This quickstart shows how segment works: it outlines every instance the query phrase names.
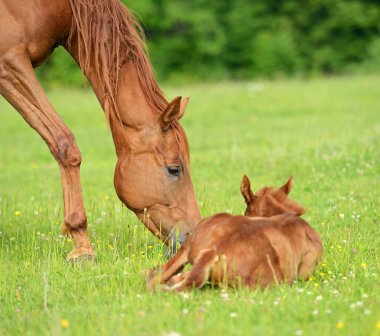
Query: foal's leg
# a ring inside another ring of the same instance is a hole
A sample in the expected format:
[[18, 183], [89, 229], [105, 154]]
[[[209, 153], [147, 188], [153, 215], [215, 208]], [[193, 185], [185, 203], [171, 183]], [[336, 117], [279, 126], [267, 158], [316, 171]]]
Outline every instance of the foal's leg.
[[305, 231], [307, 240], [305, 250], [307, 251], [303, 253], [301, 262], [298, 269], [298, 278], [304, 280], [308, 279], [315, 270], [316, 267], [321, 259], [322, 255], [322, 243], [319, 234], [315, 231], [309, 226], [305, 226]]
[[156, 285], [160, 284], [164, 284], [169, 281], [171, 277], [181, 271], [188, 262], [188, 255], [190, 248], [190, 243], [191, 237], [189, 237], [176, 254], [164, 265], [160, 267], [160, 266], [155, 269], [151, 270], [149, 276], [147, 285], [149, 289], [153, 289]]
[[171, 287], [164, 289], [169, 290], [183, 291], [185, 289], [200, 288], [206, 283], [210, 276], [210, 271], [213, 266], [217, 263], [219, 259], [214, 249], [208, 249], [202, 251], [199, 256], [195, 260], [191, 271], [185, 274], [185, 279], [181, 282], [177, 283]]
[[298, 271], [298, 278], [302, 280], [307, 280], [314, 272], [319, 261], [319, 257], [315, 251], [311, 250], [304, 254], [302, 261], [299, 266]]
[[190, 272], [191, 271], [185, 271], [185, 272], [174, 275], [166, 282], [167, 287], [165, 288], [171, 289], [169, 288], [181, 282], [187, 278], [189, 276]]
[[87, 220], [84, 208], [81, 192], [79, 167], [81, 162], [81, 155], [71, 131], [62, 121], [53, 108], [36, 77], [29, 58], [22, 46], [9, 51], [0, 58], [0, 92], [15, 108], [32, 128], [36, 130], [47, 144], [52, 154], [58, 163], [61, 173], [64, 201], [64, 222], [63, 231], [71, 234], [75, 243], [75, 249], [66, 257], [69, 261], [79, 257], [92, 258], [94, 254], [87, 232]]

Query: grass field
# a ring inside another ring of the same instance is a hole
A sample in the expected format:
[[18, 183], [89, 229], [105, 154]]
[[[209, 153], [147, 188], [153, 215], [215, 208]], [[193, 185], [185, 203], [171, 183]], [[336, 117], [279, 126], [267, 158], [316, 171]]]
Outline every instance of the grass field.
[[291, 196], [309, 209], [304, 217], [321, 234], [324, 246], [324, 255], [315, 275], [308, 281], [261, 291], [204, 289], [181, 295], [161, 292], [149, 293], [145, 289], [141, 271], [164, 260], [164, 248], [118, 200], [113, 189], [114, 149], [103, 115], [92, 93], [66, 90], [50, 91], [49, 97], [65, 121], [74, 131], [83, 156], [82, 171], [82, 186], [90, 225], [89, 230], [100, 263], [76, 269], [64, 261], [72, 246], [72, 240], [59, 234], [63, 206], [58, 168], [46, 146], [3, 98], [0, 102], [0, 335], [307, 335], [380, 335], [380, 76], [357, 77], [267, 82], [205, 84], [177, 88], [165, 87], [169, 99], [179, 94], [192, 96], [183, 124], [191, 144], [192, 173], [198, 201], [204, 216], [223, 211], [241, 214], [245, 207], [238, 188], [243, 174], [249, 174], [254, 190], [264, 185], [278, 186], [293, 174], [295, 182]]

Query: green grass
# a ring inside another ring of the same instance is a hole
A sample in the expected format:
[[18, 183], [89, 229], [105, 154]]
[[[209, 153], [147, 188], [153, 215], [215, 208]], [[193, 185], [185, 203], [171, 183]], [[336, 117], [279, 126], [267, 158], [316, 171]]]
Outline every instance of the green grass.
[[[118, 200], [113, 189], [114, 149], [103, 115], [92, 93], [66, 90], [50, 91], [49, 97], [65, 121], [74, 131], [83, 156], [82, 185], [90, 227], [89, 231], [100, 263], [76, 269], [65, 262], [66, 255], [73, 248], [71, 240], [59, 234], [63, 208], [58, 167], [45, 145], [35, 133], [5, 101], [0, 100], [0, 335], [168, 335], [175, 333], [186, 335], [380, 335], [380, 226], [379, 222], [380, 156], [380, 76], [356, 77], [265, 82], [205, 84], [176, 88], [165, 88], [169, 98], [180, 94], [192, 97], [183, 123], [191, 145], [193, 179], [198, 200], [204, 216], [223, 211], [240, 214], [245, 208], [238, 189], [243, 174], [249, 174], [254, 190], [264, 185], [280, 185], [292, 174], [296, 180], [291, 196], [309, 209], [304, 218], [322, 235], [324, 247], [323, 260], [311, 281], [262, 291], [232, 290], [226, 293], [216, 289], [197, 290], [185, 295], [158, 292], [150, 293], [145, 290], [142, 270], [164, 261], [164, 248]], [[44, 295], [47, 299], [47, 311], [44, 307]]]

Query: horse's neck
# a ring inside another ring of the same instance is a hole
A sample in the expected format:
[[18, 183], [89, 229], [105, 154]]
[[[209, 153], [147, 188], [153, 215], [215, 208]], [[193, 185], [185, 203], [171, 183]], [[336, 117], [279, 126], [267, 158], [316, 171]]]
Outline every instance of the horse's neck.
[[109, 97], [105, 91], [103, 86], [94, 73], [88, 73], [87, 77], [101, 105], [105, 111], [105, 113], [112, 113], [120, 119], [124, 125], [133, 128], [137, 130], [142, 128], [148, 123], [152, 122], [157, 117], [152, 108], [149, 104], [143, 92], [134, 64], [128, 63], [123, 66], [120, 72], [118, 91], [116, 95], [116, 102], [117, 111], [108, 112], [107, 109], [112, 109], [112, 102], [108, 101]]
[[120, 76], [118, 90], [115, 101], [117, 110], [115, 111], [103, 87], [94, 74], [90, 73], [87, 76], [96, 95], [106, 114], [109, 115], [110, 125], [116, 151], [118, 155], [124, 150], [128, 150], [133, 140], [135, 134], [151, 126], [157, 118], [157, 114], [155, 114], [152, 108], [148, 103], [141, 86], [134, 64], [129, 63], [124, 65], [120, 72]]
[[157, 115], [149, 104], [142, 89], [140, 81], [138, 77], [136, 68], [134, 64], [130, 62], [122, 67], [120, 74], [120, 78], [116, 102], [119, 116], [124, 125], [140, 130], [157, 119]]

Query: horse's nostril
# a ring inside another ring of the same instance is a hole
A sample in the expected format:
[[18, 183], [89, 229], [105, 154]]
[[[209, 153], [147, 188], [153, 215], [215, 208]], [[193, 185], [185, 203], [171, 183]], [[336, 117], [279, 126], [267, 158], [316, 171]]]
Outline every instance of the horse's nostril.
[[173, 229], [168, 236], [167, 241], [168, 241], [168, 245], [167, 249], [165, 253], [165, 257], [171, 257], [176, 253], [177, 247], [177, 234], [176, 229]]
[[182, 233], [178, 233], [178, 231], [174, 229], [173, 229], [169, 235], [168, 238], [168, 247], [165, 253], [166, 258], [167, 257], [170, 257], [174, 255], [177, 252], [178, 246], [177, 242], [179, 242], [181, 245], [186, 241], [187, 235]]

